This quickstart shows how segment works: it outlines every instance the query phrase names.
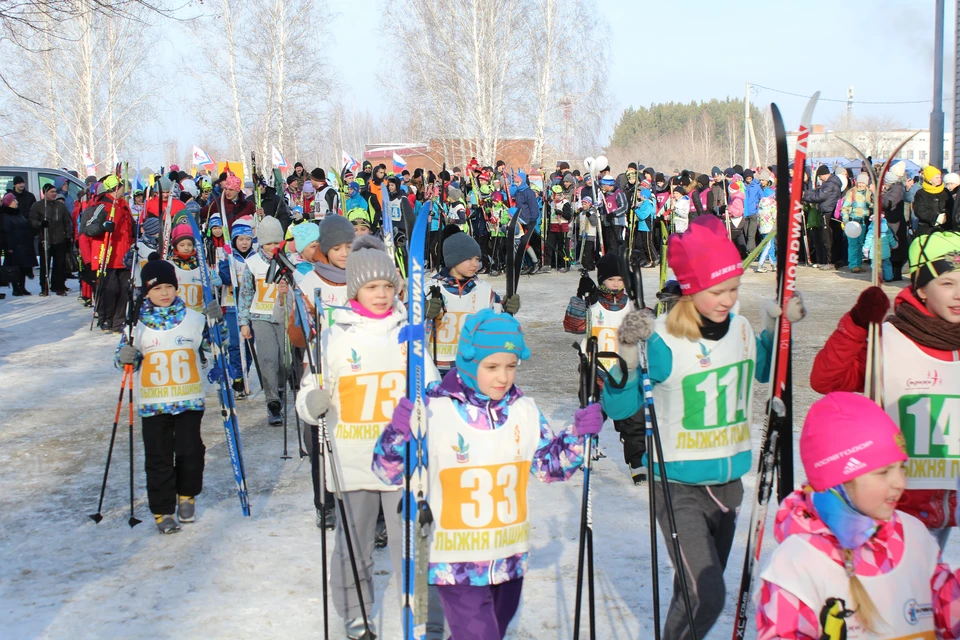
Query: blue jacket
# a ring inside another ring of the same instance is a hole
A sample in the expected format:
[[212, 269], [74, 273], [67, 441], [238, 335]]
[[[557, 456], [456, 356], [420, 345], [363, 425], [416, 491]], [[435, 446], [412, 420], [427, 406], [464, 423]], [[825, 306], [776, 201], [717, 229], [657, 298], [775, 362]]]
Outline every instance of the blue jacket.
[[[667, 475], [671, 482], [693, 485], [712, 485], [723, 484], [737, 479], [749, 472], [752, 466], [752, 451], [745, 451], [728, 458], [701, 460], [665, 462]], [[612, 420], [628, 419], [642, 409], [643, 396], [640, 377], [637, 371], [631, 371], [623, 389], [617, 389], [610, 385], [604, 385], [601, 398], [603, 409]], [[665, 381], [672, 373], [673, 353], [659, 335], [654, 332], [647, 344], [650, 382], [654, 386]], [[756, 339], [756, 360], [755, 379], [760, 382], [768, 382], [770, 374], [770, 358], [773, 346], [773, 335], [765, 330]], [[620, 371], [615, 371], [612, 375], [616, 378], [620, 378]]]
[[527, 177], [525, 173], [519, 172], [522, 182], [516, 189], [515, 199], [515, 203], [520, 212], [520, 221], [525, 225], [535, 224], [540, 214], [537, 197], [527, 182]]
[[749, 217], [757, 215], [758, 211], [759, 202], [762, 196], [762, 189], [758, 180], [754, 179], [750, 184], [745, 183], [745, 217]]

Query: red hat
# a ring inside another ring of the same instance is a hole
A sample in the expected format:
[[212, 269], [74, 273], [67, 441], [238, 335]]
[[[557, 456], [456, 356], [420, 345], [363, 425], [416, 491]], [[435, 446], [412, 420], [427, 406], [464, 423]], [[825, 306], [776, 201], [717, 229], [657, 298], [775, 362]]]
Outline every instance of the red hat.
[[189, 239], [195, 242], [194, 235], [191, 226], [186, 223], [181, 223], [174, 227], [171, 232], [171, 246], [175, 247], [180, 240], [185, 239]]
[[705, 290], [731, 278], [742, 275], [743, 271], [740, 252], [727, 236], [724, 224], [715, 216], [700, 216], [692, 222], [686, 232], [670, 236], [667, 248], [668, 263], [673, 270], [683, 295], [690, 295]]
[[823, 491], [885, 466], [908, 459], [904, 436], [892, 418], [873, 401], [862, 395], [846, 392], [832, 392], [812, 405], [804, 421], [799, 444], [801, 460], [809, 482], [815, 491]]

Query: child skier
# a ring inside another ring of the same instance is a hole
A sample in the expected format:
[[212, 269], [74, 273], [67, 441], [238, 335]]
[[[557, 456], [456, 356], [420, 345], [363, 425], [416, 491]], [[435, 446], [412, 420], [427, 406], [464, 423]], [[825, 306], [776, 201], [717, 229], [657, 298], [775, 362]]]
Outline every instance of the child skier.
[[656, 203], [648, 183], [645, 181], [641, 183], [639, 197], [635, 213], [636, 226], [634, 236], [633, 250], [640, 252], [640, 267], [645, 268], [655, 267], [656, 253], [651, 244], [650, 225], [653, 224], [656, 211]]
[[[455, 365], [461, 329], [468, 316], [482, 309], [491, 308], [498, 312], [502, 309], [500, 296], [492, 290], [491, 286], [476, 275], [481, 265], [480, 247], [472, 237], [462, 232], [455, 232], [443, 241], [442, 248], [444, 267], [434, 276], [427, 287], [428, 295], [424, 318], [431, 320], [436, 330], [431, 332], [431, 338], [436, 344], [436, 365], [443, 375]], [[513, 315], [519, 311], [520, 301], [518, 294], [502, 302], [503, 310]], [[439, 290], [440, 297], [429, 295], [434, 290]]]
[[[894, 274], [890, 258], [892, 251], [898, 247], [898, 242], [896, 236], [893, 231], [889, 226], [885, 217], [881, 216], [880, 236], [881, 244], [881, 277], [884, 282], [892, 282]], [[870, 223], [859, 238], [863, 242], [868, 243], [868, 255], [872, 261], [877, 259], [874, 255], [874, 229], [875, 219], [871, 218]], [[862, 257], [862, 247], [861, 249], [861, 259]], [[860, 272], [864, 271], [861, 267]]]
[[846, 225], [855, 221], [860, 228], [860, 233], [855, 236], [847, 235], [848, 261], [851, 273], [863, 273], [863, 250], [865, 240], [873, 237], [864, 233], [863, 229], [872, 218], [874, 208], [873, 193], [868, 190], [869, 178], [866, 171], [861, 171], [857, 177], [855, 189], [851, 189], [843, 196], [841, 208], [842, 224]]
[[[192, 227], [188, 223], [182, 222], [173, 227], [171, 234], [171, 243], [173, 250], [171, 261], [175, 269], [179, 285], [179, 295], [189, 309], [200, 312], [204, 309], [199, 260], [196, 250]], [[217, 270], [212, 270], [210, 274], [212, 287], [217, 287], [223, 286]]]
[[[202, 490], [205, 447], [202, 441], [200, 429], [205, 406], [205, 392], [200, 370], [200, 351], [206, 326], [204, 315], [190, 310], [177, 294], [178, 282], [175, 267], [155, 254], [141, 270], [142, 284], [140, 290], [143, 298], [132, 344], [127, 344], [127, 334], [122, 338], [114, 362], [119, 369], [128, 364], [140, 371], [138, 397], [138, 411], [141, 418], [149, 506], [161, 534], [179, 532], [180, 523], [193, 522], [195, 517], [195, 498]], [[207, 317], [219, 321], [222, 317], [218, 303], [212, 301], [205, 310]]]
[[[216, 254], [220, 278], [223, 283], [221, 291], [221, 301], [229, 334], [229, 343], [227, 353], [228, 366], [232, 380], [232, 385], [237, 398], [245, 397], [244, 375], [248, 374], [253, 363], [253, 354], [246, 342], [241, 340], [236, 298], [233, 282], [237, 283], [238, 289], [245, 270], [245, 260], [253, 252], [253, 220], [247, 216], [236, 219], [231, 230], [231, 240], [232, 250], [229, 259], [222, 247]], [[243, 361], [241, 357], [241, 348], [246, 349], [246, 371], [243, 370]], [[232, 277], [230, 271], [231, 267], [235, 273]]]
[[561, 274], [569, 271], [569, 258], [567, 248], [567, 237], [570, 221], [573, 215], [572, 206], [560, 185], [554, 185], [551, 190], [552, 196], [549, 206], [550, 211], [545, 249], [545, 267], [542, 272], [549, 273], [554, 265]]
[[281, 383], [282, 350], [284, 346], [286, 325], [283, 317], [273, 312], [278, 295], [286, 295], [288, 288], [284, 280], [276, 284], [265, 282], [270, 261], [283, 238], [283, 230], [279, 221], [272, 217], [266, 216], [258, 224], [258, 251], [247, 257], [240, 287], [239, 315], [240, 333], [245, 340], [254, 339], [259, 362], [264, 394], [266, 398], [269, 424], [276, 427], [282, 424], [280, 395]]
[[896, 509], [897, 501], [905, 489], [905, 438], [891, 418], [869, 398], [848, 392], [833, 392], [815, 403], [806, 417], [800, 439], [800, 454], [809, 484], [786, 497], [776, 516], [775, 536], [780, 543], [761, 575], [757, 615], [758, 639], [880, 638], [960, 638], [960, 622], [955, 613], [960, 580], [940, 558], [940, 550], [919, 519]]
[[[600, 432], [603, 419], [598, 403], [576, 411], [573, 426], [555, 435], [533, 399], [526, 396], [514, 385], [517, 363], [530, 355], [517, 319], [485, 308], [467, 319], [460, 337], [456, 367], [428, 391], [428, 415], [430, 504], [435, 520], [429, 558], [428, 583], [436, 586], [453, 639], [501, 640], [518, 607], [529, 554], [529, 530], [526, 488], [529, 474], [544, 482], [567, 481], [583, 463], [584, 438]], [[373, 470], [386, 484], [399, 488], [403, 481], [405, 449], [411, 433], [412, 403], [404, 396], [378, 442], [373, 459]], [[472, 482], [479, 486], [502, 486], [506, 502], [474, 512], [470, 506], [478, 493], [465, 490]], [[495, 543], [485, 546], [454, 541], [479, 541], [478, 531]]]
[[[585, 349], [587, 336], [598, 337], [598, 351], [613, 352], [618, 351], [617, 332], [625, 316], [634, 309], [625, 292], [618, 256], [608, 253], [597, 262], [597, 278], [600, 284], [596, 285], [588, 275], [582, 275], [576, 297], [571, 299], [564, 317], [564, 328], [568, 333], [586, 334], [580, 348]], [[646, 449], [644, 416], [642, 410], [627, 419], [613, 421], [624, 448], [624, 460], [628, 465], [635, 484], [643, 484], [646, 480], [646, 470], [642, 460]], [[616, 360], [600, 360], [604, 366], [611, 370]]]
[[[758, 205], [758, 229], [764, 238], [775, 232], [777, 215], [776, 195], [773, 186], [773, 177], [769, 170], [764, 169], [759, 172], [759, 181], [761, 189]], [[757, 273], [764, 273], [769, 270], [776, 270], [776, 238], [774, 235], [765, 246], [760, 256], [757, 268]], [[770, 262], [770, 269], [764, 265], [768, 257]]]
[[[400, 331], [406, 324], [406, 311], [396, 297], [400, 282], [392, 256], [387, 255], [381, 241], [373, 236], [356, 239], [346, 262], [347, 307], [334, 310], [334, 325], [321, 331], [323, 388], [319, 388], [315, 376], [305, 374], [297, 398], [297, 412], [306, 420], [317, 424], [322, 416], [336, 417], [338, 424], [328, 423], [329, 436], [335, 444], [337, 455], [335, 469], [327, 456], [327, 487], [335, 487], [331, 473], [338, 473], [343, 491], [340, 497], [352, 519], [350, 530], [367, 613], [373, 602], [373, 549], [377, 518], [382, 504], [390, 540], [397, 541], [389, 547], [396, 575], [402, 572], [402, 534], [398, 512], [401, 496], [400, 487], [386, 487], [371, 470], [374, 448], [396, 405], [406, 390], [406, 357], [404, 345], [399, 340]], [[345, 541], [344, 527], [348, 524], [337, 520], [330, 579], [334, 607], [344, 621], [348, 638], [357, 638], [364, 632], [364, 626]], [[439, 375], [428, 358], [426, 376], [427, 381], [439, 380]]]
[[588, 195], [582, 195], [580, 202], [580, 208], [578, 212], [582, 247], [580, 261], [582, 267], [589, 272], [594, 269], [597, 252], [597, 247], [599, 223], [599, 217], [597, 211], [594, 207], [592, 197]]
[[898, 505], [900, 510], [920, 519], [931, 531], [943, 549], [955, 520], [957, 474], [954, 469], [960, 453], [943, 431], [956, 402], [950, 390], [957, 388], [960, 371], [960, 235], [954, 232], [937, 232], [914, 239], [909, 249], [911, 284], [896, 296], [893, 315], [888, 317], [889, 299], [881, 287], [869, 287], [863, 292], [815, 358], [810, 378], [812, 390], [824, 394], [834, 391], [862, 392], [864, 388], [869, 324], [882, 324], [881, 352], [884, 360], [882, 379], [884, 409], [901, 427], [907, 439], [907, 452], [911, 459], [906, 489]]
[[[734, 537], [737, 514], [743, 498], [742, 476], [751, 470], [751, 444], [750, 431], [754, 380], [767, 381], [773, 337], [769, 326], [758, 338], [747, 320], [731, 311], [737, 301], [742, 267], [740, 253], [726, 235], [723, 223], [713, 216], [700, 216], [691, 223], [688, 232], [669, 236], [667, 258], [679, 284], [681, 296], [668, 313], [657, 318], [647, 345], [648, 371], [651, 380], [671, 494], [698, 637], [705, 637], [724, 608], [723, 574]], [[643, 394], [638, 388], [640, 376], [633, 374], [640, 356], [634, 347], [644, 334], [637, 327], [650, 323], [643, 311], [628, 314], [620, 328], [621, 353], [631, 373], [623, 390], [606, 385], [602, 395], [605, 412], [615, 420], [626, 420], [642, 409]], [[689, 632], [683, 594], [675, 587], [665, 624], [664, 637], [679, 638]], [[665, 537], [670, 537], [669, 522], [662, 491], [662, 482], [656, 477], [656, 518]], [[795, 295], [788, 311], [790, 321], [803, 317], [802, 299]], [[773, 303], [764, 308], [765, 324], [770, 324], [780, 308]], [[681, 566], [668, 545], [675, 571]]]
[[[316, 261], [311, 272], [305, 275], [297, 286], [312, 322], [315, 308], [315, 294], [321, 298], [327, 323], [320, 330], [334, 326], [334, 311], [348, 304], [346, 270], [347, 261], [355, 236], [353, 226], [342, 215], [326, 215], [320, 225], [320, 238]], [[316, 417], [308, 415], [298, 409], [298, 414], [309, 426], [308, 434], [305, 438], [305, 447], [310, 456], [317, 527], [331, 529], [336, 526], [336, 515], [331, 487], [327, 485], [326, 496], [321, 496], [319, 429]], [[303, 375], [310, 377], [308, 369]], [[309, 346], [304, 339], [304, 346]]]

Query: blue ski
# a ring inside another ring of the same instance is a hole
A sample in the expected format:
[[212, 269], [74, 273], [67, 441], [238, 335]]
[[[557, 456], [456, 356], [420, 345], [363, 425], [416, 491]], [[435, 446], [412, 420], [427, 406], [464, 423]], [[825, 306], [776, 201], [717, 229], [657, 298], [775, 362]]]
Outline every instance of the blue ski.
[[411, 437], [406, 447], [404, 470], [405, 477], [402, 510], [404, 530], [403, 549], [403, 585], [402, 618], [405, 640], [422, 640], [426, 636], [427, 596], [426, 584], [429, 547], [429, 532], [432, 519], [428, 503], [427, 442], [426, 438], [427, 414], [425, 397], [424, 266], [425, 241], [431, 206], [427, 201], [421, 207], [412, 231], [408, 238], [408, 323], [399, 338], [407, 343], [407, 396], [414, 404], [411, 422]]
[[[220, 323], [207, 319], [208, 335], [214, 361], [214, 366], [208, 377], [218, 374], [219, 389], [218, 394], [226, 437], [226, 441], [232, 465], [243, 516], [250, 516], [239, 426], [232, 387], [228, 378], [228, 372]], [[201, 278], [204, 306], [215, 300], [210, 280], [209, 270], [205, 257], [203, 237], [194, 217], [188, 214], [181, 217], [188, 221], [193, 231]]]

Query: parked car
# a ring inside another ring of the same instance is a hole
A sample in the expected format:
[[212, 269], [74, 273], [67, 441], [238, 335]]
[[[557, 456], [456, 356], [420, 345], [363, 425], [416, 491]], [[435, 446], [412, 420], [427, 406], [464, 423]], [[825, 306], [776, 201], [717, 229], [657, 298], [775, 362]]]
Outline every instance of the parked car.
[[68, 210], [72, 211], [73, 203], [77, 201], [78, 196], [85, 188], [84, 181], [62, 170], [36, 167], [0, 166], [0, 195], [13, 189], [13, 181], [15, 177], [22, 177], [26, 181], [27, 189], [39, 200], [41, 196], [41, 190], [45, 185], [54, 183], [57, 177], [67, 180], [68, 190], [67, 206]]

